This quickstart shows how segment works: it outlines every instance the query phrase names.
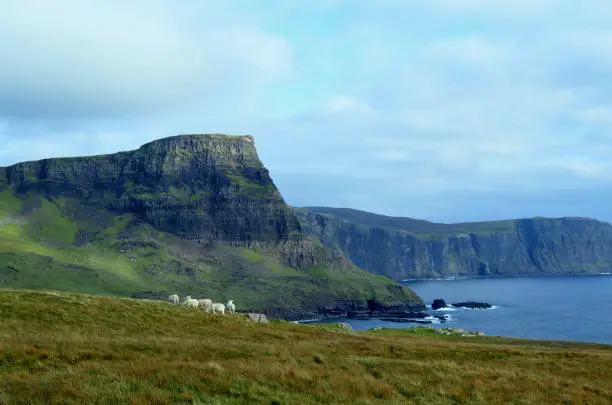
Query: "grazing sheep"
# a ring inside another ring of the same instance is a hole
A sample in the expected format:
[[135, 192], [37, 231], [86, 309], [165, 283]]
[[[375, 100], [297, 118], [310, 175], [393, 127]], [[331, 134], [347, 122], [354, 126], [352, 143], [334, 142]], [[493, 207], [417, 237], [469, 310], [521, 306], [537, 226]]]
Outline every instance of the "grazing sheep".
[[195, 308], [197, 309], [199, 305], [199, 303], [197, 299], [191, 299], [184, 301], [184, 305], [188, 307], [189, 308]]
[[168, 297], [168, 302], [175, 305], [179, 304], [179, 296], [177, 294], [173, 294]]
[[229, 300], [226, 305], [226, 311], [231, 314], [233, 314], [235, 311], [235, 303], [234, 305], [233, 300]]
[[221, 303], [214, 303], [212, 306], [213, 314], [220, 313], [220, 314], [224, 314], [225, 312], [225, 305]]
[[204, 311], [208, 313], [212, 311], [212, 304], [213, 306], [212, 300], [208, 299], [200, 299], [199, 301], [199, 305]]
[[191, 297], [189, 296], [185, 296], [182, 302], [183, 302], [183, 304], [187, 301], [191, 299]]

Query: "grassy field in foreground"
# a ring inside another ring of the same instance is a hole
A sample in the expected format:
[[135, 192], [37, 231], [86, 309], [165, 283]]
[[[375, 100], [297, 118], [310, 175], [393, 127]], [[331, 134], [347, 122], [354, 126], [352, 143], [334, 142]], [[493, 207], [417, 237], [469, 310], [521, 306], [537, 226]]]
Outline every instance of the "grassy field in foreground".
[[0, 404], [348, 404], [612, 404], [611, 372], [612, 366], [612, 346], [579, 343], [534, 341], [488, 337], [437, 336], [424, 329], [357, 332], [335, 330], [327, 326], [275, 322], [266, 325], [249, 323], [243, 315], [215, 316], [170, 305], [164, 302], [63, 293], [51, 293], [17, 290], [0, 290]]

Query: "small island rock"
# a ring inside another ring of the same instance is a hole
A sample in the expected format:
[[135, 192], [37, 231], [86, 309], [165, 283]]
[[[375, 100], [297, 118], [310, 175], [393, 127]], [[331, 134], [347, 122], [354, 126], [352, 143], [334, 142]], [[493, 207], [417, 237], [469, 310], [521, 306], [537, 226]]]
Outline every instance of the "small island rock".
[[474, 309], [488, 309], [492, 307], [492, 305], [488, 303], [482, 302], [478, 302], [469, 301], [465, 302], [453, 303], [453, 307], [458, 307]]
[[436, 300], [435, 298], [432, 304], [432, 308], [433, 310], [437, 310], [441, 308], [445, 308], [447, 306], [444, 300], [445, 299], [438, 298]]

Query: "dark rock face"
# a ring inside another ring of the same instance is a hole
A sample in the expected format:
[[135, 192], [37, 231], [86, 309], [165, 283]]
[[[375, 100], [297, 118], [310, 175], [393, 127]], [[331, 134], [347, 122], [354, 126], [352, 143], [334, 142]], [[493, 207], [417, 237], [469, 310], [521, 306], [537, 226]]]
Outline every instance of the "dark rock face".
[[73, 197], [89, 205], [112, 210], [119, 213], [133, 213], [144, 219], [158, 229], [176, 234], [183, 238], [206, 243], [213, 240], [246, 245], [261, 241], [281, 242], [289, 240], [291, 232], [300, 232], [300, 226], [294, 214], [287, 209], [267, 170], [260, 162], [255, 149], [253, 137], [233, 137], [210, 135], [173, 136], [149, 143], [134, 151], [92, 157], [52, 159], [22, 163], [6, 168], [7, 185], [19, 195], [33, 190], [48, 198]]
[[444, 299], [434, 299], [433, 303], [432, 304], [432, 309], [434, 310], [438, 310], [438, 309], [447, 307], [446, 303], [445, 303]]
[[323, 245], [342, 253], [358, 266], [373, 273], [387, 276], [395, 280], [437, 278], [445, 276], [488, 276], [598, 273], [612, 269], [612, 224], [585, 218], [561, 218], [555, 219], [541, 218], [466, 224], [439, 224], [405, 218], [392, 218], [354, 210], [323, 208], [300, 208], [294, 210], [307, 232], [320, 240]]
[[452, 303], [453, 307], [463, 308], [478, 309], [488, 309], [492, 307], [492, 305], [488, 303], [480, 302], [467, 301], [467, 302]]
[[[17, 164], [3, 169], [6, 186], [17, 194], [36, 192], [51, 200], [63, 197], [75, 199], [90, 207], [107, 209], [113, 212], [134, 214], [161, 231], [175, 234], [181, 238], [207, 245], [216, 242], [253, 248], [268, 253], [283, 255], [288, 265], [299, 267], [323, 263], [333, 259], [325, 249], [316, 249], [303, 234], [297, 218], [284, 201], [258, 156], [252, 136], [196, 135], [184, 135], [166, 138], [149, 143], [134, 151], [89, 157], [51, 159]], [[342, 255], [336, 255], [335, 260], [343, 260]]]

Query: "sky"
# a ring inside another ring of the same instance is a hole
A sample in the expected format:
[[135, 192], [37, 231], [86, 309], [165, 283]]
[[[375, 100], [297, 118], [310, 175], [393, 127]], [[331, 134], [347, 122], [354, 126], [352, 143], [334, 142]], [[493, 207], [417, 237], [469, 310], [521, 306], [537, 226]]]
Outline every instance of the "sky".
[[387, 215], [412, 217], [443, 222], [477, 221], [539, 216], [580, 216], [612, 222], [612, 11], [612, 2], [605, 0], [301, 0], [106, 0], [100, 3], [77, 0], [0, 0], [0, 166], [44, 158], [108, 153], [133, 149], [158, 138], [187, 133], [253, 134], [258, 153], [287, 202], [291, 205], [349, 207]]

